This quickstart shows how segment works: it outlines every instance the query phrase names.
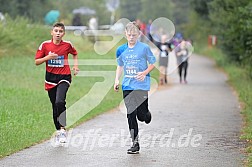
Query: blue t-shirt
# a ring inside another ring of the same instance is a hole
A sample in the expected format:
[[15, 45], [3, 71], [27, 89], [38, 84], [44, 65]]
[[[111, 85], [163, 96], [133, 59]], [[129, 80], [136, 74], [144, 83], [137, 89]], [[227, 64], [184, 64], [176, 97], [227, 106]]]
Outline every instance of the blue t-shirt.
[[122, 45], [118, 47], [116, 54], [117, 60], [118, 65], [124, 67], [124, 76], [122, 84], [122, 90], [150, 90], [150, 74], [147, 74], [144, 81], [140, 81], [135, 78], [136, 77], [138, 72], [142, 72], [146, 70], [148, 67], [148, 62], [149, 64], [153, 64], [157, 61], [155, 57], [151, 51], [148, 45], [138, 41], [133, 48], [129, 48], [127, 44]]

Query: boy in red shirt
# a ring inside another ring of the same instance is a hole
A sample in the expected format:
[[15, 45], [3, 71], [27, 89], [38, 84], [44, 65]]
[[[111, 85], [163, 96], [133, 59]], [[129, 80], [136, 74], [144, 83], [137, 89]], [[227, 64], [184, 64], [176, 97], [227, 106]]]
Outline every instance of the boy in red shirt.
[[65, 129], [66, 123], [66, 95], [71, 82], [71, 72], [68, 61], [68, 55], [69, 53], [73, 55], [74, 63], [73, 70], [75, 75], [77, 75], [78, 71], [77, 51], [76, 50], [71, 43], [67, 41], [63, 41], [62, 38], [65, 34], [65, 28], [64, 24], [60, 23], [55, 23], [51, 31], [52, 39], [47, 41], [43, 42], [38, 49], [35, 58], [35, 64], [38, 65], [46, 63], [45, 89], [48, 91], [48, 95], [52, 104], [53, 112], [53, 118], [55, 126], [57, 130], [56, 137], [56, 142], [65, 143], [66, 141], [66, 133]]

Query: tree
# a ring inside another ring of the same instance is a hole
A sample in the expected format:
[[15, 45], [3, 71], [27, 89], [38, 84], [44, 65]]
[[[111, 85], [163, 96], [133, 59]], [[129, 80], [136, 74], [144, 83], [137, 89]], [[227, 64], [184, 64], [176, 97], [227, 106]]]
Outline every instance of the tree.
[[146, 22], [150, 19], [154, 20], [160, 17], [165, 17], [171, 20], [172, 20], [172, 11], [173, 13], [172, 6], [172, 2], [169, 0], [170, 1], [164, 0], [156, 0], [155, 2], [152, 0], [141, 0], [141, 11], [139, 11], [138, 15], [137, 15], [139, 19], [140, 19]]
[[209, 11], [209, 6], [208, 4], [214, 0], [191, 0], [191, 5], [195, 11], [198, 15], [205, 19], [208, 19]]
[[[210, 14], [209, 16], [215, 28], [215, 33], [221, 38], [220, 43], [223, 49], [229, 56], [231, 60], [241, 63], [246, 56], [247, 48], [246, 44], [251, 36], [250, 32], [243, 31], [249, 27], [244, 25], [248, 22], [246, 20], [252, 20], [251, 19], [250, 15], [251, 9], [249, 11], [249, 0], [215, 0], [209, 4], [210, 10]], [[241, 19], [245, 17], [247, 19]]]
[[201, 24], [204, 29], [207, 30], [207, 27], [211, 27], [210, 33], [217, 35], [218, 39], [218, 43], [220, 47], [228, 56], [229, 60], [239, 63], [241, 65], [247, 65], [250, 69], [250, 74], [252, 77], [252, 67], [251, 67], [252, 55], [252, 4], [251, 0], [191, 0], [192, 5], [195, 12], [200, 19], [203, 24]]
[[121, 10], [120, 17], [122, 18], [126, 18], [132, 21], [137, 19], [137, 17], [139, 13], [142, 9], [142, 4], [141, 0], [130, 1], [130, 2], [127, 0], [121, 0], [120, 5], [120, 12]]
[[45, 8], [50, 6], [50, 1], [48, 0], [38, 0], [34, 1], [18, 0], [11, 0], [7, 1], [3, 0], [0, 0], [0, 5], [1, 3], [0, 10], [1, 12], [5, 14], [7, 13], [9, 15], [14, 18], [19, 16], [23, 16], [33, 20], [34, 21], [38, 22], [43, 20], [43, 16], [44, 16], [46, 12]]
[[174, 24], [179, 26], [179, 25], [187, 23], [189, 20], [189, 15], [191, 8], [191, 6], [190, 1], [186, 0], [182, 0], [178, 1], [176, 0], [171, 1], [173, 2], [172, 9], [172, 13], [173, 17], [172, 15], [174, 22]]

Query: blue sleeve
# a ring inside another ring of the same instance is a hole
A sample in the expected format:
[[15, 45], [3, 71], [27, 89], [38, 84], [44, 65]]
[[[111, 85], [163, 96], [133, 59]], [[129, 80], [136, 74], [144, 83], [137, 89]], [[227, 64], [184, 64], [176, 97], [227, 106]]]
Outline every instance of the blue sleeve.
[[117, 64], [120, 66], [124, 66], [124, 63], [123, 63], [121, 55], [124, 51], [126, 49], [124, 45], [123, 45], [119, 47], [116, 52]]
[[156, 58], [155, 57], [150, 49], [150, 48], [148, 45], [146, 48], [146, 52], [147, 60], [149, 63], [150, 64], [154, 64], [156, 62]]
[[120, 55], [117, 59], [117, 64], [120, 66], [124, 66], [124, 64]]
[[117, 49], [116, 54], [116, 58], [117, 58], [121, 55], [121, 51], [120, 47], [118, 48]]

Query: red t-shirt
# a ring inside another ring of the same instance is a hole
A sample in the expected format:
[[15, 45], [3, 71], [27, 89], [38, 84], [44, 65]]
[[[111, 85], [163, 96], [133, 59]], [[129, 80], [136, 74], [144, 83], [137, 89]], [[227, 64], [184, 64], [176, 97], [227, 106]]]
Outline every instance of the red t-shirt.
[[55, 60], [50, 60], [46, 62], [46, 71], [55, 74], [62, 74], [66, 75], [67, 74], [71, 74], [71, 73], [68, 61], [68, 54], [77, 55], [77, 51], [76, 50], [71, 43], [71, 42], [62, 40], [59, 45], [54, 44], [52, 40], [48, 40], [43, 42], [38, 49], [36, 54], [35, 59], [42, 58], [49, 54], [49, 52], [54, 52], [52, 53], [58, 54], [59, 58]]
[[52, 40], [47, 40], [49, 41], [44, 41], [40, 46], [37, 51], [35, 58], [36, 59], [42, 58], [49, 54], [49, 51], [58, 55], [58, 58], [53, 60], [48, 60], [46, 63], [46, 71], [45, 90], [49, 90], [56, 86], [60, 83], [62, 82], [66, 82], [70, 84], [71, 80], [71, 72], [68, 61], [68, 54], [77, 55], [77, 51], [76, 50], [70, 42], [62, 40], [58, 45], [54, 44]]

